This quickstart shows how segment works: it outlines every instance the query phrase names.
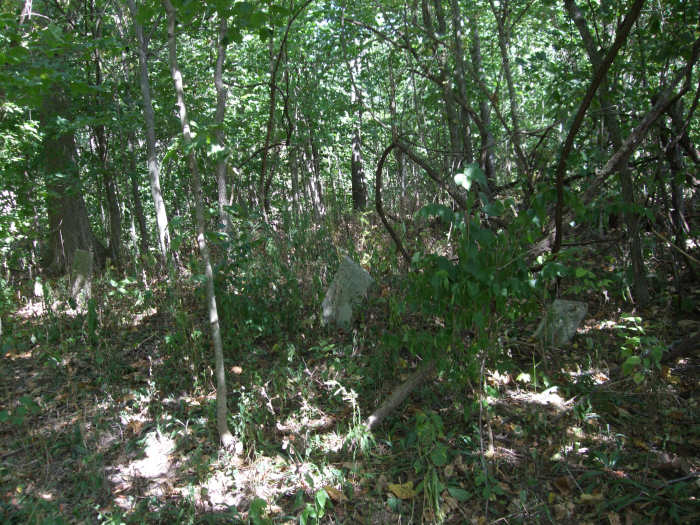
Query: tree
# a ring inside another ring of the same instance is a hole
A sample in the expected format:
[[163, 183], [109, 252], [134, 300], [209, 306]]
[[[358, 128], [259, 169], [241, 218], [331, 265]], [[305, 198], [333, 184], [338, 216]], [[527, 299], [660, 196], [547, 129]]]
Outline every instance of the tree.
[[176, 26], [176, 13], [173, 4], [168, 0], [162, 0], [167, 16], [169, 60], [171, 73], [174, 84], [185, 149], [187, 153], [192, 179], [192, 188], [194, 196], [196, 232], [197, 243], [201, 254], [205, 270], [207, 303], [210, 327], [214, 349], [217, 387], [217, 426], [222, 444], [227, 449], [233, 449], [237, 442], [228, 427], [227, 393], [224, 364], [223, 347], [216, 298], [210, 252], [205, 237], [205, 224], [201, 181], [194, 149], [192, 143], [192, 139], [185, 101], [182, 75], [178, 67], [175, 30]]

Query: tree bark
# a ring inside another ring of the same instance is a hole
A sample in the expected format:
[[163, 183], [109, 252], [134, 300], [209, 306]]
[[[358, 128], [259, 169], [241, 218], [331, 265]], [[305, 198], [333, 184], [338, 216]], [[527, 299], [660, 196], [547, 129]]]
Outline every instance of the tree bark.
[[134, 143], [135, 139], [132, 132], [127, 136], [129, 155], [130, 179], [133, 203], [133, 208], [139, 228], [139, 244], [142, 258], [148, 254], [149, 237], [142, 203], [140, 195], [136, 163], [136, 159], [134, 149]]
[[[562, 240], [563, 204], [563, 182], [567, 158], [573, 147], [574, 140], [585, 114], [599, 87], [598, 97], [601, 107], [611, 108], [608, 97], [609, 89], [606, 76], [609, 68], [620, 50], [625, 43], [635, 21], [639, 17], [644, 0], [636, 0], [617, 31], [614, 43], [605, 57], [601, 57], [594, 45], [582, 16], [573, 0], [565, 0], [565, 4], [572, 19], [578, 27], [591, 62], [594, 68], [594, 76], [568, 133], [556, 170], [557, 203], [555, 217], [556, 232], [553, 249], [555, 253], [559, 250]], [[649, 297], [641, 246], [638, 215], [633, 210], [625, 213], [630, 239], [630, 248], [634, 279], [635, 297], [640, 304], [645, 304]], [[623, 198], [633, 208], [635, 201], [631, 175], [626, 160], [619, 166], [619, 172]], [[606, 108], [604, 114], [605, 122], [616, 150], [620, 150], [622, 139], [619, 124], [612, 113]]]
[[[479, 127], [481, 145], [480, 152], [480, 165], [485, 173], [488, 184], [490, 188], [495, 188], [496, 184], [494, 156], [493, 149], [496, 143], [491, 131], [489, 102], [485, 97], [481, 97], [479, 105], [479, 109], [481, 125]], [[472, 43], [470, 51], [473, 72], [480, 80], [480, 84], [485, 84], [483, 76], [483, 71], [478, 21], [475, 17], [470, 20], [471, 29]]]
[[[219, 27], [219, 33], [217, 43], [217, 56], [214, 81], [217, 95], [217, 102], [214, 125], [216, 129], [215, 136], [218, 145], [223, 149], [225, 142], [225, 138], [223, 129], [225, 114], [227, 95], [227, 90], [223, 82], [223, 69], [226, 53], [225, 39], [227, 30], [227, 20], [222, 16]], [[220, 150], [216, 163], [216, 176], [218, 191], [218, 209], [220, 221], [224, 231], [230, 232], [232, 228], [230, 216], [225, 209], [228, 203], [226, 173], [227, 169], [226, 162], [226, 158]]]
[[195, 155], [195, 150], [191, 147], [192, 139], [185, 102], [182, 76], [178, 66], [176, 49], [175, 30], [175, 10], [170, 0], [162, 0], [167, 16], [169, 59], [171, 74], [174, 84], [184, 143], [189, 152], [188, 157], [195, 203], [195, 220], [197, 232], [197, 241], [205, 268], [207, 301], [211, 334], [214, 347], [217, 389], [217, 426], [222, 444], [227, 450], [236, 447], [236, 442], [227, 425], [227, 392], [225, 375], [223, 349], [220, 328], [210, 253], [205, 237], [205, 225], [200, 176]]
[[49, 227], [47, 256], [44, 265], [50, 273], [63, 274], [69, 270], [73, 261], [75, 250], [80, 249], [92, 251], [98, 267], [103, 267], [106, 255], [106, 249], [94, 235], [91, 229], [82, 191], [82, 186], [75, 160], [76, 152], [75, 138], [72, 131], [66, 131], [54, 126], [52, 120], [59, 116], [68, 105], [59, 87], [54, 87], [42, 106], [42, 126], [46, 131], [43, 143], [43, 157], [46, 163], [47, 191], [47, 208]]
[[435, 367], [434, 362], [430, 361], [422, 364], [403, 384], [396, 388], [389, 398], [388, 398], [370, 415], [365, 424], [369, 430], [373, 430], [394, 410], [407, 398], [409, 394], [433, 375], [435, 371]]
[[[105, 126], [101, 124], [94, 127], [94, 132], [101, 164], [103, 182], [106, 196], [109, 219], [109, 235], [110, 239], [109, 248], [112, 261], [116, 267], [121, 269], [122, 244], [121, 239], [121, 215], [114, 177], [108, 158], [109, 151]], [[93, 0], [90, 6], [91, 15], [96, 18], [94, 22], [93, 36], [97, 39], [102, 38], [102, 24]], [[95, 83], [98, 87], [102, 85], [102, 70], [100, 50], [96, 46], [95, 51]], [[100, 101], [96, 101], [98, 107]]]
[[516, 155], [515, 156], [516, 161], [520, 175], [526, 177], [529, 182], [530, 178], [528, 164], [522, 148], [522, 140], [518, 107], [516, 94], [510, 66], [509, 48], [510, 44], [510, 28], [506, 26], [509, 9], [509, 0], [504, 0], [501, 4], [501, 13], [499, 13], [495, 5], [494, 0], [489, 0], [496, 24], [498, 36], [498, 43], [501, 55], [501, 60], [507, 87], [510, 110], [512, 132], [511, 137]]
[[143, 32], [143, 28], [137, 17], [137, 9], [133, 0], [127, 0], [132, 17], [137, 40], [137, 49], [139, 57], [139, 80], [143, 99], [144, 117], [146, 128], [147, 160], [151, 192], [154, 203], [158, 233], [159, 247], [163, 265], [167, 265], [170, 254], [170, 237], [168, 227], [168, 219], [164, 200], [162, 194], [160, 182], [160, 165], [156, 153], [155, 120], [147, 65], [148, 45]]

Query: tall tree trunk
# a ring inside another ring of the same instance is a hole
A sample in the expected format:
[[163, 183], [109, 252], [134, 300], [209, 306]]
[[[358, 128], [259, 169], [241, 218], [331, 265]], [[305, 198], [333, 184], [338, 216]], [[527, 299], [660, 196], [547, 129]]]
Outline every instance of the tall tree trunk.
[[353, 127], [353, 132], [351, 150], [351, 189], [353, 209], [361, 211], [366, 208], [367, 192], [364, 177], [364, 171], [362, 154], [361, 133], [363, 106], [362, 95], [355, 80], [356, 74], [359, 74], [360, 67], [359, 62], [359, 57], [353, 63], [346, 61], [352, 85], [351, 98], [351, 107], [356, 108], [357, 115]]
[[192, 141], [184, 96], [182, 76], [178, 66], [176, 49], [175, 28], [176, 15], [175, 10], [170, 0], [162, 0], [167, 16], [169, 59], [171, 74], [174, 84], [184, 143], [189, 152], [188, 157], [194, 196], [195, 212], [195, 218], [198, 244], [205, 268], [207, 301], [212, 340], [214, 345], [217, 388], [217, 426], [223, 446], [227, 449], [233, 449], [237, 442], [227, 426], [227, 392], [225, 375], [223, 349], [220, 328], [210, 253], [205, 237], [205, 225], [200, 176], [195, 155], [195, 149], [191, 147]]
[[135, 152], [134, 151], [134, 134], [131, 132], [127, 138], [129, 154], [130, 181], [133, 203], [133, 208], [139, 228], [139, 244], [141, 253], [141, 257], [145, 257], [148, 253], [149, 237], [139, 189]]
[[[214, 123], [216, 128], [215, 135], [218, 145], [223, 149], [225, 141], [223, 128], [227, 96], [227, 90], [223, 82], [223, 68], [226, 52], [225, 40], [227, 31], [227, 23], [226, 19], [222, 17], [219, 27], [219, 32], [217, 44], [217, 56], [214, 81], [217, 95], [217, 103]], [[231, 221], [229, 214], [225, 211], [225, 207], [228, 203], [226, 173], [226, 158], [220, 151], [216, 164], [216, 176], [218, 191], [218, 209], [220, 221], [225, 231], [230, 232], [232, 228]]]
[[511, 37], [511, 30], [508, 25], [509, 0], [504, 0], [500, 4], [500, 14], [493, 0], [489, 0], [496, 23], [498, 38], [497, 37], [500, 52], [503, 71], [507, 87], [512, 129], [511, 138], [515, 152], [515, 160], [520, 176], [526, 178], [528, 182], [528, 188], [532, 183], [527, 162], [522, 147], [522, 140], [519, 114], [517, 100], [510, 64], [509, 49]]
[[352, 140], [351, 161], [351, 177], [352, 197], [353, 209], [361, 211], [365, 209], [367, 200], [366, 189], [364, 179], [364, 172], [361, 148], [360, 127], [356, 125], [354, 131]]
[[100, 125], [95, 128], [96, 142], [102, 170], [102, 178], [106, 196], [109, 219], [109, 232], [110, 240], [109, 251], [113, 262], [117, 268], [121, 268], [121, 254], [122, 250], [121, 241], [121, 216], [115, 184], [112, 170], [108, 160], [108, 146], [104, 126]]
[[160, 165], [156, 153], [155, 118], [153, 109], [147, 63], [148, 45], [143, 32], [143, 27], [138, 20], [137, 9], [133, 0], [127, 0], [132, 17], [137, 40], [137, 48], [139, 56], [139, 78], [143, 101], [146, 128], [147, 162], [151, 192], [155, 208], [160, 252], [163, 264], [167, 264], [170, 253], [170, 237], [168, 227], [168, 219], [164, 200], [162, 195], [160, 181]]
[[[402, 151], [398, 148], [394, 148], [393, 151], [397, 164], [397, 168], [400, 188], [398, 209], [400, 214], [405, 213], [406, 207], [406, 181], [404, 155]], [[394, 69], [390, 65], [389, 69], [390, 83], [390, 105], [391, 125], [392, 141], [396, 143], [399, 139], [399, 131], [398, 118], [396, 106], [396, 84], [394, 76]]]
[[463, 156], [455, 97], [451, 86], [450, 77], [447, 73], [447, 54], [441, 41], [447, 31], [440, 2], [434, 2], [433, 7], [436, 16], [438, 28], [436, 32], [431, 15], [431, 9], [427, 0], [422, 0], [421, 10], [424, 26], [429, 37], [433, 43], [438, 64], [439, 72], [435, 80], [440, 88], [445, 106], [445, 114], [449, 136], [450, 151], [444, 158], [445, 167], [444, 172], [446, 177], [452, 177], [461, 163]]
[[42, 126], [46, 131], [43, 143], [43, 157], [46, 163], [47, 191], [47, 208], [49, 229], [47, 257], [44, 263], [50, 273], [63, 274], [71, 267], [76, 249], [92, 251], [98, 267], [103, 267], [106, 255], [106, 249], [94, 235], [91, 229], [82, 191], [82, 187], [75, 160], [76, 150], [74, 133], [54, 126], [52, 120], [61, 115], [68, 105], [59, 88], [55, 87], [52, 93], [48, 95], [42, 108]]
[[[494, 156], [493, 150], [496, 143], [491, 131], [490, 110], [488, 101], [482, 96], [479, 104], [479, 108], [481, 124], [479, 129], [481, 142], [479, 163], [485, 173], [488, 185], [492, 188], [496, 186]], [[473, 73], [480, 79], [481, 83], [485, 84], [483, 72], [482, 59], [480, 44], [480, 37], [478, 27], [478, 21], [475, 17], [470, 20], [472, 43], [471, 41], [470, 51]]]
[[[110, 240], [109, 247], [112, 260], [116, 267], [121, 269], [121, 255], [122, 251], [121, 234], [121, 216], [114, 175], [108, 160], [108, 144], [105, 126], [101, 124], [94, 128], [98, 152], [101, 164], [103, 182], [107, 199], [107, 203], [109, 218], [109, 234]], [[93, 35], [97, 41], [102, 37], [102, 21], [97, 9], [93, 0], [90, 5], [90, 10], [94, 25]], [[101, 57], [99, 47], [95, 47], [95, 85], [99, 87], [103, 84]], [[98, 105], [100, 105], [100, 100], [95, 100]]]

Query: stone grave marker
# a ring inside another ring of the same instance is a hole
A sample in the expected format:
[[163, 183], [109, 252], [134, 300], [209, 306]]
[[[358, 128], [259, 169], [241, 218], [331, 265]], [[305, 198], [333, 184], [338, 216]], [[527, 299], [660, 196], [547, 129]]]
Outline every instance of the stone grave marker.
[[545, 345], [561, 345], [566, 344], [571, 341], [587, 312], [587, 304], [583, 302], [559, 299], [556, 299], [549, 308], [544, 318], [543, 318], [533, 336], [540, 339]]
[[341, 263], [322, 303], [322, 320], [323, 324], [333, 323], [338, 327], [346, 330], [350, 328], [352, 319], [353, 309], [366, 297], [368, 289], [375, 282], [369, 273], [347, 256], [343, 256]]

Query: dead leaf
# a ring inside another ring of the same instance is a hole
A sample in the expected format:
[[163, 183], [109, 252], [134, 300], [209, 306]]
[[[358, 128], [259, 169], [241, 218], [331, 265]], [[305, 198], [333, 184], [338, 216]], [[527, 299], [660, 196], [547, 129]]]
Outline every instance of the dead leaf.
[[413, 483], [414, 482], [410, 481], [403, 484], [397, 484], [389, 483], [388, 488], [396, 497], [403, 500], [407, 499], [411, 499], [417, 494], [413, 488]]
[[560, 504], [553, 505], [554, 515], [557, 521], [558, 522], [562, 522], [566, 519], [571, 518], [575, 509], [574, 503], [570, 502], [558, 503]]
[[621, 521], [619, 516], [618, 514], [613, 512], [609, 512], [607, 515], [610, 525], [621, 525]]
[[139, 436], [143, 428], [143, 422], [135, 420], [132, 420], [127, 426], [126, 428], [127, 432], [131, 432], [135, 437]]
[[557, 488], [562, 495], [567, 495], [571, 493], [572, 488], [572, 484], [571, 479], [567, 476], [560, 476], [555, 479], [553, 483], [556, 488]]
[[325, 485], [323, 488], [331, 499], [335, 502], [339, 503], [343, 503], [348, 501], [348, 499], [343, 492], [329, 485]]
[[587, 504], [593, 504], [601, 501], [604, 499], [602, 494], [598, 493], [594, 494], [581, 494], [580, 498], [579, 499], [580, 503]]

